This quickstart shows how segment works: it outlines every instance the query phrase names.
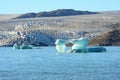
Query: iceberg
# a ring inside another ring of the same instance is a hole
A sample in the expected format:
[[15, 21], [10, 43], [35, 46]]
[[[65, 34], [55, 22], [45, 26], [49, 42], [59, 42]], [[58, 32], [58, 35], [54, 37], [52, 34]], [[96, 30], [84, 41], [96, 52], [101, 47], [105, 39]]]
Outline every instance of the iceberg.
[[[79, 39], [73, 39], [66, 41], [62, 39], [57, 39], [55, 43], [56, 47], [56, 50], [60, 53], [75, 53], [88, 52], [105, 52], [106, 50], [106, 48], [102, 47], [88, 47], [88, 42], [90, 41], [86, 38], [81, 38]], [[72, 47], [72, 49], [68, 51], [66, 51], [66, 45], [69, 43], [73, 44]]]
[[20, 45], [19, 47], [17, 43], [16, 42], [13, 46], [13, 49], [20, 49]]
[[33, 46], [32, 45], [28, 45], [22, 44], [20, 47], [20, 49], [33, 49]]
[[65, 53], [66, 45], [66, 41], [61, 39], [57, 39], [55, 43], [57, 51], [60, 53]]
[[85, 51], [88, 45], [88, 39], [86, 38], [79, 38], [81, 39], [76, 39], [72, 41], [73, 47], [72, 45], [72, 50], [78, 50]]
[[24, 45], [26, 44], [18, 45], [16, 42], [13, 46], [13, 49], [33, 49], [33, 46], [31, 45]]

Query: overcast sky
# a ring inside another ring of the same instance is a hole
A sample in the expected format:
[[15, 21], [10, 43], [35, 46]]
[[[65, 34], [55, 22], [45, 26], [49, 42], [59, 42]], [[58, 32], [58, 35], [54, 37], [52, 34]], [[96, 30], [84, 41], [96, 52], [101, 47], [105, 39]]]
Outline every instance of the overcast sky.
[[34, 12], [49, 11], [59, 9], [71, 9], [80, 10], [87, 11], [85, 10], [92, 11], [107, 11], [116, 10], [120, 10], [120, 0], [0, 0], [0, 14], [19, 14], [23, 13]]

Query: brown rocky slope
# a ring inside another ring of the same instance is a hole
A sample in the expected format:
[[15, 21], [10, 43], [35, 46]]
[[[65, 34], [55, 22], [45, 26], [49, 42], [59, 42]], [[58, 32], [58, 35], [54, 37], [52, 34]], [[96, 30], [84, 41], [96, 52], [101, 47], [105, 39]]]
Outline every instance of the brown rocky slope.
[[94, 45], [97, 46], [95, 45], [104, 46], [120, 46], [120, 24], [116, 25], [116, 28], [113, 30], [103, 34], [104, 35], [99, 36], [95, 38], [90, 41], [90, 45]]

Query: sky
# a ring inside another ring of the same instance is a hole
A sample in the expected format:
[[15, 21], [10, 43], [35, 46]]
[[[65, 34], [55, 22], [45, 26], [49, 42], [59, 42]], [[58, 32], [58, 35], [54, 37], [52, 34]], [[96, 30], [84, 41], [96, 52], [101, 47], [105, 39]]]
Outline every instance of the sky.
[[120, 10], [120, 0], [0, 0], [0, 14], [20, 14], [32, 12], [36, 12], [49, 11], [60, 9], [72, 9], [86, 11], [105, 11]]

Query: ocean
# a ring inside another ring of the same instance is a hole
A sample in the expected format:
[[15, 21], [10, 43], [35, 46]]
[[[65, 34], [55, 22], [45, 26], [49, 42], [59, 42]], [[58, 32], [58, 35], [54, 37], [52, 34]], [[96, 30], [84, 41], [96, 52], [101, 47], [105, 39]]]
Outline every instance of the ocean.
[[13, 47], [0, 47], [0, 80], [120, 80], [120, 47], [116, 47], [112, 46], [114, 47], [105, 47], [107, 50], [107, 52], [97, 53], [71, 53], [61, 54], [57, 53], [55, 47], [41, 47], [41, 49], [33, 49], [19, 50], [15, 50], [11, 48]]

